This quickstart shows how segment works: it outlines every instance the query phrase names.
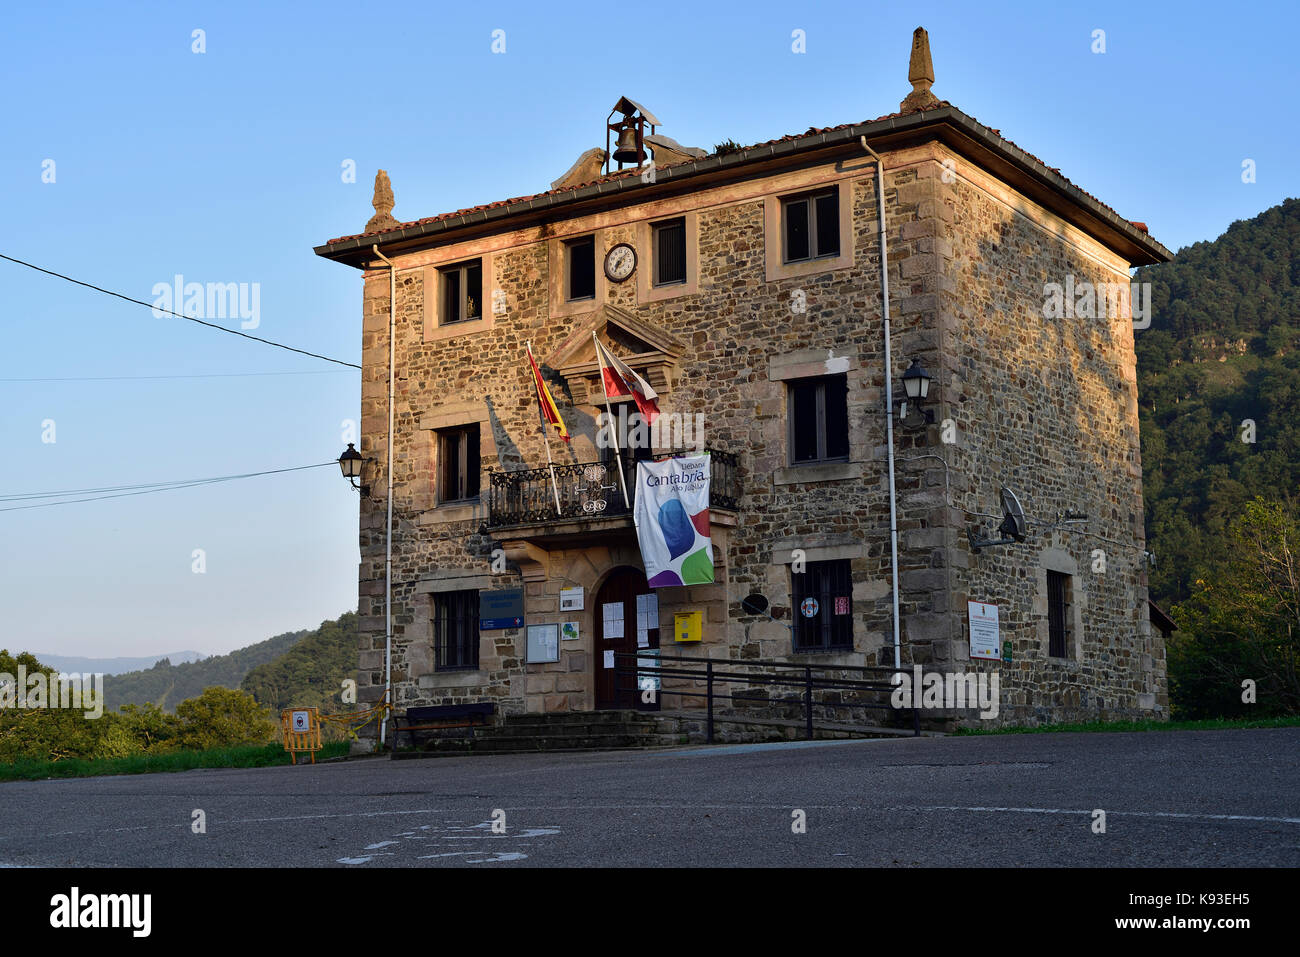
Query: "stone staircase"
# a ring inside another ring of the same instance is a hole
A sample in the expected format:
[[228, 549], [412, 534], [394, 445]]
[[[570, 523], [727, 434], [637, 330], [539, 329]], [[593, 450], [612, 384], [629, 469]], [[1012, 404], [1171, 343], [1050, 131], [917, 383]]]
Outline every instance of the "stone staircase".
[[[423, 736], [419, 749], [402, 750], [392, 755], [394, 760], [456, 754], [492, 754], [639, 749], [705, 744], [706, 740], [706, 720], [704, 714], [689, 712], [598, 711], [551, 714], [508, 715], [501, 724]], [[804, 723], [791, 720], [717, 715], [715, 719], [715, 743], [740, 743], [804, 739]], [[814, 728], [817, 739], [908, 736], [912, 732], [883, 728], [824, 724]]]

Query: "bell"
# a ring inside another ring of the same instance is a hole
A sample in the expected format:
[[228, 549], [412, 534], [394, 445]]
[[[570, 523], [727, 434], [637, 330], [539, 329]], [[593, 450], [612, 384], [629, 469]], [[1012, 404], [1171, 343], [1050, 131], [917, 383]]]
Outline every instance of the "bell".
[[636, 131], [630, 126], [626, 126], [620, 131], [616, 147], [612, 158], [619, 163], [640, 163], [644, 157], [643, 151], [638, 149], [636, 139]]

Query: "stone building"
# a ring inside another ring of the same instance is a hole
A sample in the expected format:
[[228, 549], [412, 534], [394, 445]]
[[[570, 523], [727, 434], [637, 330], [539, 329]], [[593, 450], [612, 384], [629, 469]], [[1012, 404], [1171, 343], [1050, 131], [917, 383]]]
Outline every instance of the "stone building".
[[[331, 240], [315, 252], [363, 272], [362, 457], [359, 686], [363, 701], [380, 700], [386, 680], [385, 531], [392, 480], [391, 679], [395, 707], [493, 701], [499, 714], [583, 711], [627, 706], [604, 652], [636, 652], [637, 643], [703, 659], [892, 667], [895, 656], [889, 445], [893, 434], [900, 664], [933, 670], [1000, 675], [1000, 723], [1167, 715], [1164, 639], [1148, 622], [1141, 480], [1130, 268], [1169, 259], [1167, 249], [1052, 168], [934, 94], [927, 36], [913, 38], [909, 93], [896, 114], [706, 154], [657, 134], [658, 119], [624, 98], [611, 114], [620, 150], [589, 149], [549, 191], [406, 223], [395, 221], [387, 175], [376, 177], [376, 214], [362, 234]], [[715, 584], [649, 589], [612, 454], [597, 441], [605, 401], [591, 333], [657, 390], [663, 420], [704, 429], [660, 438], [656, 451], [701, 445], [710, 451]], [[482, 594], [522, 588], [524, 626], [479, 630]], [[568, 446], [543, 430], [526, 352], [529, 343], [573, 439]], [[998, 606], [997, 658], [972, 658], [969, 601]], [[525, 626], [576, 622], [576, 634], [530, 663]], [[1002, 536], [1002, 487], [1013, 490], [1028, 517], [1023, 536]], [[904, 372], [914, 367], [931, 378], [925, 403], [899, 409]], [[887, 368], [878, 190], [883, 189], [891, 357]], [[677, 614], [700, 612], [699, 642], [676, 642]], [[740, 600], [755, 591], [770, 599], [770, 614], [748, 614]], [[581, 588], [582, 609], [562, 605], [561, 590]], [[393, 405], [389, 407], [390, 303], [393, 307]], [[663, 708], [699, 708], [699, 701], [674, 702], [665, 680]]]

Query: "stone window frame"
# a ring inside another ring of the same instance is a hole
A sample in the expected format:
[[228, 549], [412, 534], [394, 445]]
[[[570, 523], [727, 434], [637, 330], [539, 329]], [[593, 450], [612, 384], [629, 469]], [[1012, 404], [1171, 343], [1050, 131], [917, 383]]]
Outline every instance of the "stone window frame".
[[[483, 252], [478, 255], [464, 255], [463, 251], [455, 255], [423, 267], [424, 321], [424, 342], [432, 342], [485, 333], [492, 329], [494, 324], [494, 298], [496, 274], [494, 253]], [[485, 293], [481, 319], [465, 320], [444, 324], [442, 318], [441, 272], [449, 267], [475, 260], [482, 260], [482, 284]]]
[[[1047, 662], [1064, 665], [1081, 664], [1083, 660], [1083, 620], [1088, 598], [1086, 584], [1080, 575], [1078, 562], [1066, 551], [1058, 547], [1048, 547], [1041, 553], [1035, 569], [1036, 589], [1033, 607], [1037, 640], [1042, 659]], [[1048, 570], [1070, 576], [1070, 603], [1068, 625], [1069, 630], [1067, 656], [1063, 658], [1050, 655], [1050, 633], [1048, 604], [1049, 600], [1047, 578]]]
[[[593, 312], [606, 302], [608, 282], [603, 265], [608, 250], [606, 246], [608, 230], [601, 228], [576, 230], [572, 234], [548, 239], [548, 285], [549, 317], [554, 318], [564, 318]], [[593, 298], [570, 301], [566, 298], [567, 287], [566, 246], [573, 241], [583, 239], [589, 236], [593, 238], [595, 265], [595, 294]]]
[[480, 574], [466, 568], [447, 568], [440, 571], [445, 577], [422, 580], [416, 583], [415, 592], [422, 600], [413, 602], [414, 620], [408, 630], [418, 635], [427, 635], [427, 640], [419, 651], [417, 663], [415, 642], [407, 646], [407, 665], [411, 676], [421, 690], [464, 688], [479, 688], [488, 683], [489, 676], [483, 669], [484, 641], [494, 641], [493, 635], [479, 631], [478, 665], [476, 669], [463, 669], [437, 670], [433, 630], [433, 618], [434, 594], [468, 590], [482, 591], [511, 585], [503, 585], [500, 577]]
[[[764, 250], [767, 282], [820, 274], [853, 267], [855, 259], [855, 241], [852, 196], [856, 179], [849, 177], [842, 177], [792, 190], [764, 196]], [[784, 262], [784, 222], [783, 209], [785, 200], [829, 188], [836, 188], [839, 214], [840, 252], [838, 256], [788, 263]]]
[[800, 379], [820, 378], [830, 375], [845, 374], [848, 387], [846, 401], [849, 405], [849, 453], [847, 461], [788, 464], [772, 472], [773, 486], [779, 486], [815, 482], [860, 480], [863, 474], [864, 463], [855, 456], [855, 431], [853, 427], [851, 402], [855, 389], [855, 375], [859, 369], [860, 364], [855, 354], [834, 355], [835, 349], [807, 349], [769, 357], [768, 380], [780, 384], [784, 391], [780, 398], [784, 427], [781, 431], [786, 443], [782, 460], [789, 463], [791, 452], [789, 434], [790, 426], [788, 385]]
[[[423, 488], [419, 490], [425, 506], [418, 519], [419, 525], [440, 524], [445, 522], [464, 521], [484, 517], [487, 498], [484, 494], [485, 465], [492, 463], [498, 455], [487, 403], [481, 399], [448, 403], [430, 410], [419, 418], [419, 431], [428, 437], [425, 458], [427, 469], [423, 469]], [[479, 429], [480, 492], [478, 500], [440, 503], [438, 499], [438, 477], [440, 473], [440, 450], [439, 433], [445, 430], [477, 424]]]
[[[699, 236], [698, 223], [700, 210], [693, 209], [638, 221], [635, 230], [635, 241], [638, 252], [636, 275], [637, 300], [639, 304], [669, 300], [699, 293]], [[677, 219], [685, 219], [686, 264], [687, 276], [685, 282], [671, 285], [655, 286], [653, 281], [656, 250], [655, 243], [655, 225]]]
[[[822, 659], [860, 653], [859, 643], [864, 633], [859, 619], [862, 612], [869, 602], [860, 602], [856, 593], [861, 583], [853, 578], [853, 560], [868, 558], [868, 548], [860, 542], [848, 542], [844, 536], [836, 535], [821, 539], [823, 544], [793, 544], [794, 539], [775, 542], [768, 562], [776, 566], [793, 566], [796, 550], [801, 552], [806, 563], [850, 561], [851, 643], [848, 647], [796, 650], [793, 630], [790, 635], [790, 654], [794, 657], [816, 656]], [[786, 602], [790, 610], [791, 620], [798, 612], [794, 606], [793, 569], [790, 568], [785, 576], [788, 587]], [[812, 535], [810, 539], [815, 542], [818, 536]]]

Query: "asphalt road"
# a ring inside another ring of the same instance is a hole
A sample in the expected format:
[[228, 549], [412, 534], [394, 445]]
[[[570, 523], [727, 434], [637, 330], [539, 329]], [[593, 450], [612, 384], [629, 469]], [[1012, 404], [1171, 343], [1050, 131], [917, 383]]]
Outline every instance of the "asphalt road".
[[[294, 866], [339, 868], [718, 865], [799, 866], [1300, 866], [1300, 728], [1237, 731], [1019, 735], [777, 744], [592, 754], [508, 755], [399, 761], [364, 759], [322, 765], [0, 784], [0, 866]], [[204, 811], [206, 833], [193, 833], [194, 810]], [[1105, 832], [1095, 833], [1096, 809], [1105, 810]], [[493, 833], [494, 812], [503, 812], [504, 833]]]

